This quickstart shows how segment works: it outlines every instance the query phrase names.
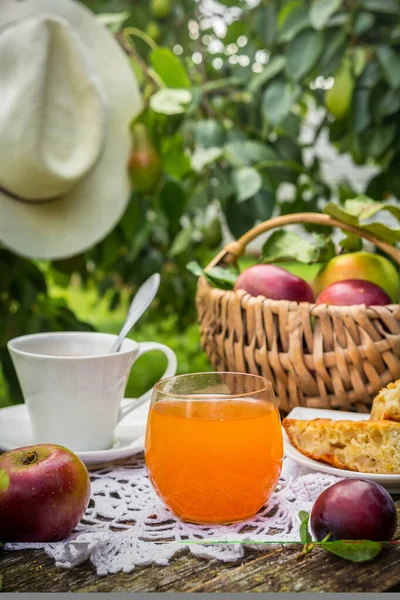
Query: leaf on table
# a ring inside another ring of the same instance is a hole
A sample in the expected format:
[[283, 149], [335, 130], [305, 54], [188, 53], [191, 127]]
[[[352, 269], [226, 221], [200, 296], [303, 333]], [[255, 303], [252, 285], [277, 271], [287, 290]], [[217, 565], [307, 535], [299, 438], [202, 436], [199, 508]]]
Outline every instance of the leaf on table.
[[382, 550], [382, 544], [379, 542], [364, 540], [336, 540], [338, 541], [317, 542], [316, 545], [318, 545], [329, 552], [347, 560], [354, 562], [362, 562], [371, 560], [377, 556]]
[[316, 234], [313, 235], [313, 240], [308, 240], [293, 232], [281, 230], [273, 233], [266, 241], [263, 247], [262, 252], [261, 262], [267, 263], [285, 260], [295, 260], [306, 264], [310, 264], [328, 260], [336, 255], [335, 248], [331, 239], [325, 236]]
[[304, 511], [300, 511], [299, 513], [299, 517], [301, 522], [300, 529], [300, 538], [302, 543], [304, 544], [308, 544], [312, 542], [312, 538], [310, 534], [308, 529], [310, 516], [308, 512]]
[[236, 282], [239, 272], [238, 268], [233, 265], [229, 265], [225, 268], [217, 266], [205, 271], [196, 261], [191, 261], [186, 265], [188, 270], [193, 274], [197, 276], [204, 276], [212, 286], [225, 290], [232, 290]]

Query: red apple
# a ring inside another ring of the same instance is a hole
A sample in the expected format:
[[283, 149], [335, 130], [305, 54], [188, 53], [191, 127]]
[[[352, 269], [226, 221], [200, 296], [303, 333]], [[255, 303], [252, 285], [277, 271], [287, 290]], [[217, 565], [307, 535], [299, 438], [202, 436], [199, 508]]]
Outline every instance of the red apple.
[[60, 540], [68, 536], [80, 521], [88, 505], [90, 494], [90, 479], [86, 468], [80, 459], [71, 451], [61, 446], [48, 444], [42, 444], [12, 450], [0, 456], [0, 540], [4, 542], [52, 542]]
[[240, 274], [236, 282], [234, 290], [243, 289], [253, 296], [263, 296], [270, 299], [279, 300], [291, 300], [299, 302], [307, 302], [312, 303], [314, 298], [312, 287], [306, 281], [284, 269], [275, 265], [267, 264], [260, 264], [249, 267]]
[[326, 304], [346, 306], [360, 304], [364, 304], [368, 306], [379, 305], [386, 305], [391, 303], [391, 299], [385, 291], [377, 285], [369, 281], [353, 279], [335, 282], [324, 289], [316, 300], [316, 304]]

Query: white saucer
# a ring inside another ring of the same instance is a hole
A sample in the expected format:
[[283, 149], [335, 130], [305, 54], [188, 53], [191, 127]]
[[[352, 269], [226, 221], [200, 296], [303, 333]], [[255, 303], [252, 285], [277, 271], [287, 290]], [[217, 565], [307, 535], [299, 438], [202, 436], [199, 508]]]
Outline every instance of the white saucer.
[[[284, 430], [285, 454], [298, 463], [312, 470], [326, 473], [338, 476], [344, 478], [354, 478], [374, 481], [384, 487], [391, 493], [400, 493], [400, 474], [374, 474], [338, 469], [322, 462], [316, 461], [303, 455], [293, 447]], [[320, 418], [326, 418], [334, 420], [350, 420], [357, 421], [369, 419], [369, 414], [365, 414], [321, 409], [316, 409], [300, 407], [296, 407], [289, 413], [288, 418], [306, 420]]]
[[[115, 429], [115, 441], [113, 447], [107, 450], [75, 452], [87, 466], [103, 465], [126, 458], [144, 450], [144, 438], [149, 406], [145, 404], [128, 414]], [[26, 404], [21, 404], [0, 409], [0, 450], [6, 451], [33, 444], [31, 425]], [[125, 399], [121, 402], [123, 407], [133, 400], [134, 399]]]

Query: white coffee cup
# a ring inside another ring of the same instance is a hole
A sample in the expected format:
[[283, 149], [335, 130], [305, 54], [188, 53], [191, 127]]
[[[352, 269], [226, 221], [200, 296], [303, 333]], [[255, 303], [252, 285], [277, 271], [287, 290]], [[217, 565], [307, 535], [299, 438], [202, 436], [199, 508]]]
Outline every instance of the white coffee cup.
[[168, 346], [154, 342], [139, 343], [126, 338], [119, 353], [108, 354], [115, 339], [115, 335], [87, 332], [61, 332], [28, 335], [15, 338], [7, 343], [29, 412], [35, 443], [53, 443], [65, 446], [74, 451], [106, 450], [112, 446], [114, 430], [119, 421], [140, 404], [151, 401], [151, 389], [127, 407], [120, 408], [131, 367], [138, 357], [152, 350], [162, 351], [169, 361], [163, 377], [175, 376], [177, 364], [176, 355]]

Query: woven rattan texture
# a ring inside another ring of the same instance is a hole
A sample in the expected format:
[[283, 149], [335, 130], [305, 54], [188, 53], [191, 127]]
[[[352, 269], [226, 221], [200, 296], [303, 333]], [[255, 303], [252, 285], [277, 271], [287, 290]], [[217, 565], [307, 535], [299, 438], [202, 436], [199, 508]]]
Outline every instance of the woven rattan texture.
[[245, 372], [266, 377], [272, 381], [280, 409], [286, 413], [296, 406], [302, 406], [368, 412], [374, 395], [391, 381], [400, 378], [400, 305], [369, 307], [358, 305], [347, 307], [270, 300], [262, 297], [253, 297], [242, 290], [235, 292], [213, 288], [202, 276], [199, 281], [196, 300], [201, 333], [202, 345], [215, 370]]

